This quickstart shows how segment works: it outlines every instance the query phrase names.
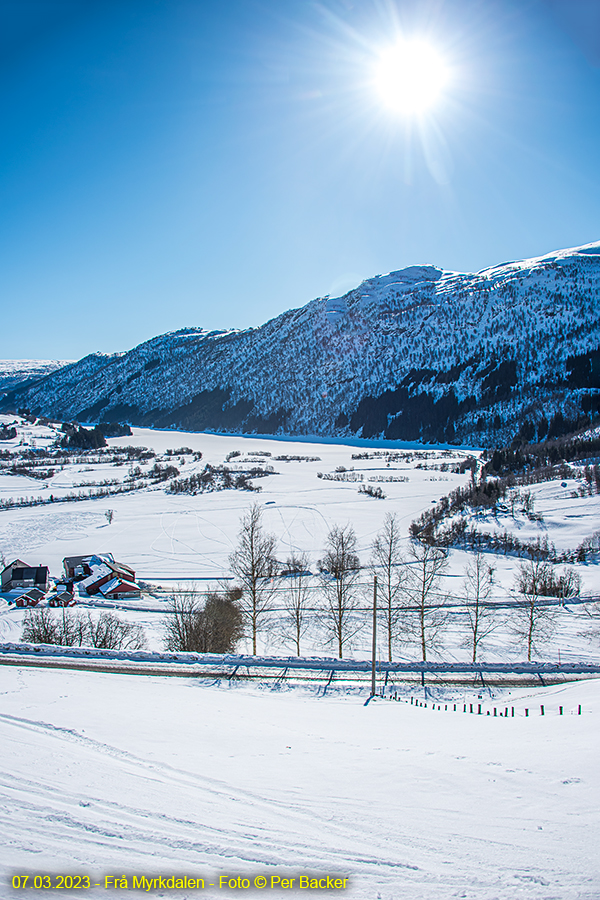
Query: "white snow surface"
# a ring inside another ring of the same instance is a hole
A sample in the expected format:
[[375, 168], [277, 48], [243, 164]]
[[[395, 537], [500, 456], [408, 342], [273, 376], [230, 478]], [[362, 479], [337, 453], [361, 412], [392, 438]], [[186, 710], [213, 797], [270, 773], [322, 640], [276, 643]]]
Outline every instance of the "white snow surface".
[[[89, 897], [132, 896], [132, 875], [154, 877], [175, 874], [205, 878], [204, 892], [158, 890], [153, 896], [235, 898], [244, 891], [210, 886], [224, 875], [253, 877], [348, 876], [347, 898], [364, 900], [597, 900], [600, 871], [597, 839], [600, 815], [598, 764], [600, 678], [540, 688], [429, 687], [426, 699], [421, 688], [397, 682], [401, 703], [376, 699], [365, 706], [369, 685], [293, 687], [278, 682], [250, 684], [227, 680], [29, 668], [1, 664], [0, 711], [0, 899], [37, 894], [11, 890], [11, 876], [30, 873], [87, 873], [93, 886], [82, 894]], [[111, 446], [137, 444], [161, 451], [185, 447], [204, 453], [202, 461], [172, 459], [184, 474], [222, 463], [233, 449], [274, 466], [275, 472], [258, 480], [261, 494], [227, 491], [191, 496], [166, 494], [162, 485], [108, 498], [0, 511], [0, 547], [6, 556], [49, 565], [57, 577], [64, 556], [109, 552], [135, 568], [138, 580], [174, 585], [180, 577], [212, 586], [229, 573], [228, 557], [236, 543], [240, 517], [254, 500], [263, 506], [265, 527], [277, 535], [280, 559], [293, 549], [310, 552], [313, 569], [331, 525], [354, 525], [362, 563], [387, 511], [397, 513], [404, 531], [423, 509], [470, 477], [439, 468], [468, 452], [428, 449], [426, 460], [353, 459], [357, 446], [134, 429], [134, 436], [110, 440]], [[520, 517], [505, 523], [482, 517], [477, 527], [514, 527], [528, 540], [545, 534], [560, 547], [576, 545], [599, 527], [600, 497], [575, 495], [581, 479], [531, 486], [541, 523]], [[0, 496], [63, 494], [99, 477], [126, 477], [126, 470], [78, 465], [57, 469], [47, 484], [23, 475], [0, 475]], [[558, 613], [555, 641], [544, 648], [544, 660], [598, 661], [598, 634], [581, 635], [591, 622], [583, 607], [567, 606]], [[146, 593], [141, 600], [121, 601], [119, 615], [145, 626], [151, 652], [160, 650], [159, 618], [166, 601]], [[341, 465], [364, 477], [407, 477], [408, 481], [380, 482], [387, 498], [379, 501], [357, 493], [358, 483], [318, 479], [317, 472], [335, 475]], [[53, 428], [18, 421], [18, 436], [2, 448], [47, 446], [57, 436]], [[500, 629], [482, 652], [482, 659], [524, 659], [509, 631]], [[18, 642], [24, 613], [0, 598], [0, 640]], [[508, 598], [518, 559], [495, 557], [498, 598]], [[467, 658], [460, 641], [461, 611], [457, 611], [442, 653], [448, 662]], [[469, 553], [453, 551], [447, 583], [457, 591]], [[597, 564], [579, 566], [586, 594], [597, 592]], [[105, 875], [128, 875], [128, 891], [105, 890]], [[370, 634], [367, 630], [349, 654], [368, 659]], [[284, 646], [260, 638], [259, 653], [285, 656]], [[109, 604], [103, 598], [77, 599], [94, 614]], [[264, 893], [276, 899], [314, 893], [266, 888]], [[305, 654], [331, 655], [308, 635]], [[275, 461], [282, 455], [321, 457], [312, 461]], [[469, 703], [482, 704], [482, 716], [461, 712]], [[515, 716], [493, 716], [494, 710], [515, 709]], [[428, 707], [410, 705], [411, 693]], [[115, 511], [110, 526], [104, 514], [108, 507]]]
[[40, 378], [50, 374], [76, 361], [73, 360], [0, 360], [0, 390], [7, 391], [12, 389], [18, 385], [31, 379]]
[[[63, 557], [108, 553], [135, 570], [137, 582], [147, 586], [141, 599], [109, 601], [100, 596], [77, 595], [78, 607], [98, 615], [102, 609], [118, 607], [120, 615], [145, 629], [150, 651], [163, 650], [162, 617], [172, 591], [180, 587], [210, 590], [232, 576], [228, 558], [236, 546], [241, 518], [255, 501], [262, 505], [264, 529], [277, 536], [277, 557], [283, 561], [294, 552], [308, 552], [311, 571], [316, 572], [331, 527], [351, 524], [356, 530], [360, 562], [367, 567], [372, 544], [387, 513], [395, 513], [407, 541], [409, 524], [440, 497], [466, 482], [471, 475], [451, 473], [450, 468], [474, 450], [413, 447], [411, 458], [392, 459], [388, 467], [385, 456], [373, 457], [374, 448], [332, 443], [133, 429], [133, 435], [109, 440], [111, 447], [133, 445], [149, 447], [159, 453], [183, 447], [202, 452], [202, 459], [171, 457], [184, 476], [201, 471], [206, 463], [219, 466], [233, 450], [243, 454], [229, 461], [229, 467], [269, 464], [275, 472], [253, 482], [262, 488], [260, 494], [229, 490], [195, 495], [165, 493], [163, 484], [102, 499], [0, 510], [0, 548], [7, 562], [19, 557], [32, 565], [48, 565], [54, 578], [61, 576]], [[545, 537], [560, 550], [574, 548], [599, 529], [600, 495], [572, 497], [583, 480], [571, 479], [530, 486], [541, 521], [532, 521], [517, 511], [515, 518], [481, 514], [473, 519], [480, 530], [514, 531], [521, 540], [533, 541]], [[21, 475], [0, 474], [0, 498], [62, 496], [105, 478], [125, 479], [129, 467], [83, 463], [56, 468], [53, 477], [43, 480]], [[557, 610], [556, 627], [540, 658], [544, 662], [600, 662], [600, 645], [596, 624], [582, 604]], [[510, 627], [501, 627], [489, 637], [482, 661], [523, 661], [523, 648], [515, 642]], [[467, 660], [464, 610], [456, 609], [438, 660], [453, 662]], [[519, 561], [516, 557], [488, 555], [495, 570], [494, 600], [509, 602]], [[8, 448], [48, 446], [57, 436], [53, 426], [33, 425], [18, 419], [18, 437], [1, 445]], [[25, 612], [0, 597], [0, 642], [19, 642]], [[463, 573], [473, 555], [459, 549], [451, 552], [448, 576], [440, 592], [461, 596]], [[319, 656], [332, 655], [316, 617], [303, 642], [302, 653]], [[259, 653], [280, 656], [293, 652], [293, 646], [278, 633], [266, 631], [259, 636]], [[582, 593], [587, 597], [598, 596], [598, 565], [594, 562], [576, 567], [582, 579]], [[347, 652], [361, 659], [370, 656], [370, 629], [365, 626], [352, 640]], [[379, 501], [358, 492], [361, 483], [381, 485], [387, 498]], [[414, 659], [419, 648], [401, 646], [398, 658]], [[363, 482], [325, 480], [318, 473], [340, 477], [363, 477]], [[238, 647], [239, 653], [252, 652], [248, 637]], [[408, 481], [369, 482], [379, 478], [404, 478]], [[303, 460], [276, 460], [278, 456], [310, 457]], [[369, 448], [371, 459], [352, 459]], [[115, 513], [109, 526], [105, 514], [109, 508]], [[311, 583], [318, 596], [318, 578]], [[149, 470], [154, 459], [142, 465]], [[367, 568], [363, 580], [371, 579]]]
[[[589, 681], [536, 691], [520, 689], [496, 704], [515, 707], [515, 718], [470, 715], [449, 710], [376, 700], [364, 707], [364, 695], [212, 684], [189, 678], [139, 677], [6, 667], [0, 696], [2, 811], [0, 830], [4, 883], [15, 873], [88, 873], [102, 887], [83, 892], [89, 897], [126, 896], [133, 892], [104, 890], [105, 875], [136, 875], [185, 874], [205, 878], [205, 891], [164, 891], [157, 896], [233, 898], [242, 891], [207, 887], [223, 875], [296, 877], [308, 873], [350, 878], [344, 897], [389, 900], [514, 900], [591, 900], [598, 897], [600, 858], [597, 853], [600, 801], [597, 768], [599, 681]], [[291, 893], [274, 888], [263, 893], [278, 899]], [[5, 887], [1, 896], [19, 896]]]
[[[255, 500], [264, 507], [264, 527], [278, 535], [278, 552], [281, 558], [298, 549], [308, 551], [314, 563], [323, 550], [325, 538], [332, 525], [352, 523], [357, 531], [361, 553], [366, 555], [387, 511], [396, 510], [404, 528], [433, 501], [470, 477], [413, 468], [400, 461], [387, 468], [385, 459], [353, 460], [351, 456], [371, 447], [342, 444], [150, 430], [134, 428], [132, 436], [108, 440], [111, 447], [134, 445], [148, 447], [159, 453], [184, 446], [204, 454], [201, 461], [180, 466], [177, 456], [172, 461], [180, 467], [182, 476], [203, 470], [205, 464], [222, 465], [229, 452], [239, 450], [246, 460], [271, 464], [276, 473], [254, 481], [263, 490], [258, 494], [230, 490], [193, 496], [165, 494], [163, 487], [103, 499], [0, 511], [0, 547], [8, 561], [23, 554], [36, 565], [42, 558], [55, 577], [61, 573], [63, 557], [111, 552], [116, 559], [131, 565], [140, 579], [190, 577], [218, 579], [229, 574], [228, 558], [236, 543], [240, 518]], [[128, 472], [109, 465], [91, 467], [85, 464], [57, 469], [53, 477], [44, 481], [19, 475], [0, 474], [0, 497], [61, 497], [86, 483], [109, 477], [122, 479]], [[333, 473], [341, 464], [362, 474], [366, 484], [369, 477], [409, 477], [410, 481], [381, 484], [392, 505], [358, 494], [359, 484], [318, 479], [317, 473]], [[19, 440], [42, 448], [57, 436], [49, 427], [20, 423], [16, 440], [0, 444], [14, 450]], [[470, 451], [434, 449], [413, 445], [417, 451], [427, 452], [432, 463], [456, 463]], [[314, 461], [275, 461], [275, 456], [310, 456]], [[107, 507], [115, 510], [114, 520], [109, 526], [105, 517]], [[271, 454], [271, 458], [254, 456], [254, 452]], [[235, 469], [238, 461], [234, 458], [228, 465]], [[0, 415], [0, 422], [13, 419]]]

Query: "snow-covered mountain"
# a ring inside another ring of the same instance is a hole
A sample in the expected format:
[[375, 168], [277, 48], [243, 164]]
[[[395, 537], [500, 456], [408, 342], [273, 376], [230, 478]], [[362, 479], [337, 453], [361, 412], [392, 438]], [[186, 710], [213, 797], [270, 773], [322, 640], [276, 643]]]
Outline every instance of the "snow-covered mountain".
[[0, 391], [5, 393], [26, 382], [39, 379], [74, 361], [52, 360], [0, 360]]
[[600, 242], [467, 274], [443, 271], [433, 266], [415, 266], [371, 278], [340, 298], [322, 298], [286, 312], [256, 329], [210, 333], [196, 327], [156, 337], [121, 355], [94, 354], [4, 395], [1, 409], [27, 408], [33, 413], [84, 422], [125, 421], [131, 424], [199, 430], [378, 437], [391, 439], [470, 442], [484, 446], [520, 434], [527, 439], [560, 433], [600, 412], [600, 246]]

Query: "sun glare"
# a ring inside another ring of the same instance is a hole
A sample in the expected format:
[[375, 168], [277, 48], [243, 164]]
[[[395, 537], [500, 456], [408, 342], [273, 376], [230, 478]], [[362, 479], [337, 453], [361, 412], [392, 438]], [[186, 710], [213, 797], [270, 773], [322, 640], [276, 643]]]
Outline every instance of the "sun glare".
[[375, 86], [380, 98], [389, 109], [402, 114], [417, 115], [431, 108], [439, 99], [448, 80], [448, 69], [442, 58], [433, 46], [421, 41], [402, 41], [382, 52], [375, 72]]

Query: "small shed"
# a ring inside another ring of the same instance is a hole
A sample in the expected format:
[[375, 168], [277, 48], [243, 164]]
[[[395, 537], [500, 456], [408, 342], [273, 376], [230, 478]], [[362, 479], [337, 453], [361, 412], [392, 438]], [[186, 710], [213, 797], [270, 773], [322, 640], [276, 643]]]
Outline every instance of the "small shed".
[[52, 595], [48, 600], [48, 607], [65, 607], [75, 605], [76, 601], [74, 599], [72, 594], [66, 591], [64, 591]]
[[18, 597], [16, 600], [16, 606], [21, 607], [30, 607], [37, 606], [40, 600], [45, 596], [45, 592], [35, 588], [32, 589]]

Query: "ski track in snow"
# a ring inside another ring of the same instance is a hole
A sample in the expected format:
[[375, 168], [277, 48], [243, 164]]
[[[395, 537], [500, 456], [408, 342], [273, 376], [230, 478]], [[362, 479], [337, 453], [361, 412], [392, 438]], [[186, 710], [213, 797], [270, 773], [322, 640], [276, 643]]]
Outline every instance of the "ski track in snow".
[[[390, 703], [363, 704], [362, 699], [331, 695], [319, 699], [297, 690], [284, 693], [244, 688], [230, 690], [185, 679], [138, 678], [4, 668], [0, 708], [0, 833], [2, 861], [7, 871], [178, 872], [202, 874], [264, 872], [336, 872], [353, 878], [346, 897], [397, 900], [450, 900], [461, 896], [481, 900], [551, 900], [593, 900], [599, 874], [594, 833], [599, 825], [594, 716], [512, 720], [477, 719]], [[596, 699], [598, 684], [561, 686], [561, 703], [582, 695]]]

